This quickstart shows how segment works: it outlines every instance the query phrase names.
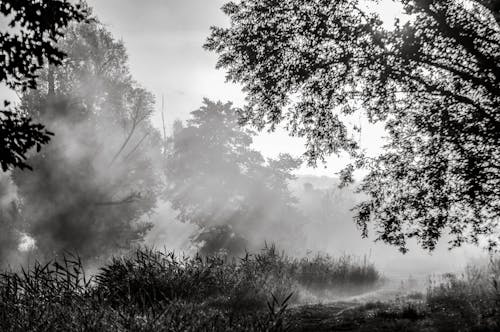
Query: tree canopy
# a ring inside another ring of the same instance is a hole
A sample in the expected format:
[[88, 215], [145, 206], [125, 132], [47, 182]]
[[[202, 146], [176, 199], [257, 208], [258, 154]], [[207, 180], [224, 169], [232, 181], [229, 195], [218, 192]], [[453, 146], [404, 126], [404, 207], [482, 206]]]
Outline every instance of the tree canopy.
[[[356, 0], [323, 1], [289, 0], [244, 0], [227, 3], [222, 9], [230, 18], [231, 25], [227, 28], [214, 27], [205, 47], [219, 54], [218, 67], [227, 69], [227, 79], [242, 84], [247, 94], [247, 104], [241, 114], [241, 120], [260, 129], [285, 123], [290, 132], [306, 139], [306, 155], [312, 165], [329, 154], [347, 151], [353, 158], [353, 163], [342, 174], [344, 181], [352, 180], [352, 172], [358, 168], [366, 168], [369, 172], [358, 189], [368, 195], [368, 199], [355, 207], [355, 219], [366, 237], [370, 221], [375, 223], [378, 239], [397, 246], [405, 252], [408, 238], [416, 238], [424, 248], [432, 250], [443, 233], [451, 234], [451, 248], [466, 242], [477, 243], [486, 238], [490, 249], [499, 245], [500, 193], [500, 9], [498, 1], [460, 1], [400, 0], [406, 16], [406, 20], [397, 20], [392, 29], [385, 28], [380, 18]], [[379, 157], [367, 158], [353, 137], [357, 128], [349, 127], [344, 118], [355, 112], [363, 112], [371, 122], [384, 121], [387, 133], [384, 151]]]
[[[5, 30], [0, 32], [0, 82], [12, 89], [23, 91], [36, 88], [37, 84], [37, 72], [47, 63], [51, 65], [60, 65], [65, 55], [56, 43], [62, 37], [64, 29], [71, 22], [84, 20], [86, 16], [86, 9], [80, 4], [73, 5], [68, 0], [2, 0], [0, 4], [0, 13], [8, 20], [8, 25]], [[3, 100], [3, 109], [0, 109], [0, 167], [5, 171], [14, 167], [31, 168], [25, 162], [27, 151], [34, 147], [39, 151], [42, 145], [49, 141], [51, 133], [41, 124], [33, 123], [29, 116], [9, 107], [10, 103]]]

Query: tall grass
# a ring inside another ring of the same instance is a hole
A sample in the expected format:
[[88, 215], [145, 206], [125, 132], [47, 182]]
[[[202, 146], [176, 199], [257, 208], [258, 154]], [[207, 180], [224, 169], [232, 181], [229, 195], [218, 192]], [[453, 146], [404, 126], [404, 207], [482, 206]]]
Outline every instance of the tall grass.
[[375, 287], [380, 281], [380, 274], [373, 265], [365, 260], [362, 262], [350, 256], [344, 256], [337, 259], [327, 255], [318, 255], [313, 258], [292, 258], [277, 250], [273, 244], [255, 254], [247, 254], [240, 259], [230, 258], [224, 255], [185, 257], [176, 256], [173, 252], [167, 253], [145, 249], [136, 250], [135, 255], [113, 259], [110, 264], [102, 268], [96, 278], [102, 290], [115, 298], [125, 296], [137, 303], [166, 300], [184, 300], [207, 303], [238, 309], [253, 309], [265, 306], [271, 293], [281, 302], [291, 294], [290, 303], [299, 301], [298, 290], [304, 288], [319, 292], [320, 291]]
[[248, 255], [241, 260], [229, 259], [225, 256], [212, 256], [178, 257], [173, 252], [167, 253], [146, 249], [139, 249], [131, 256], [112, 259], [111, 263], [102, 268], [96, 279], [100, 291], [115, 302], [125, 298], [134, 303], [147, 306], [160, 301], [167, 301], [180, 300], [220, 307], [225, 307], [234, 310], [254, 310], [260, 308], [265, 308], [271, 294], [281, 302], [293, 292], [293, 282], [281, 271], [278, 261], [262, 263], [262, 255]]
[[456, 331], [460, 330], [475, 331], [500, 331], [500, 259], [491, 259], [488, 265], [468, 265], [463, 273], [459, 275], [449, 274], [444, 275], [443, 280], [431, 282], [427, 291], [427, 304], [429, 311], [436, 326], [440, 331]]
[[254, 254], [248, 254], [238, 260], [219, 255], [204, 257], [185, 257], [166, 252], [142, 248], [127, 256], [113, 258], [91, 278], [86, 276], [80, 260], [71, 256], [45, 264], [37, 263], [30, 268], [17, 273], [5, 272], [0, 275], [0, 331], [213, 331], [281, 331], [286, 329], [287, 305], [299, 301], [297, 290], [301, 287], [341, 287], [343, 283], [362, 283], [373, 282], [375, 273], [368, 268], [352, 266], [353, 262], [318, 256], [313, 259], [291, 259], [272, 246]]
[[3, 273], [0, 277], [0, 331], [7, 331], [269, 331], [280, 331], [284, 329], [283, 322], [287, 298], [280, 302], [272, 295], [266, 306], [252, 312], [224, 309], [208, 305], [204, 298], [211, 298], [222, 289], [215, 277], [221, 272], [219, 268], [224, 268], [219, 259], [211, 258], [203, 261], [198, 258], [180, 262], [173, 259], [174, 255], [165, 255], [152, 251], [138, 250], [134, 257], [115, 259], [94, 278], [86, 279], [80, 260], [66, 257], [60, 262], [51, 262], [44, 265], [37, 263], [29, 270], [24, 270], [20, 273]]
[[327, 255], [318, 255], [312, 258], [303, 258], [299, 260], [294, 260], [291, 265], [291, 269], [295, 279], [302, 285], [312, 290], [321, 291], [326, 289], [331, 290], [344, 290], [347, 292], [355, 290], [360, 291], [373, 287], [381, 281], [381, 275], [372, 263], [369, 262], [365, 257], [362, 261], [355, 257], [346, 255], [337, 258]]

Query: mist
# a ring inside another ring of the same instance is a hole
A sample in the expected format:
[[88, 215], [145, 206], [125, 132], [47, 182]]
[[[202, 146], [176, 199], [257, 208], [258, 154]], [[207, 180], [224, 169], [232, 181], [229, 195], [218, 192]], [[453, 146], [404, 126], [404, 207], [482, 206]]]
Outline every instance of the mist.
[[[366, 259], [374, 263], [387, 277], [405, 280], [411, 276], [423, 281], [431, 275], [438, 276], [445, 273], [456, 272], [461, 273], [468, 264], [480, 262], [485, 265], [489, 256], [483, 249], [470, 245], [465, 245], [460, 248], [450, 249], [445, 236], [439, 243], [436, 249], [432, 252], [422, 249], [416, 241], [409, 242], [409, 252], [402, 254], [399, 249], [381, 242], [375, 242], [376, 233], [372, 229], [368, 238], [362, 238], [360, 231], [353, 221], [351, 208], [363, 199], [362, 195], [354, 193], [354, 185], [342, 189], [338, 188], [339, 180], [333, 177], [310, 175], [298, 175], [288, 182], [288, 188], [296, 199], [296, 206], [303, 217], [294, 224], [295, 230], [301, 234], [300, 240], [296, 240], [297, 234], [287, 233], [282, 229], [261, 228], [258, 223], [248, 225], [244, 234], [252, 234], [253, 243], [246, 243], [245, 248], [250, 252], [259, 251], [266, 244], [274, 244], [288, 254], [297, 257], [309, 256], [313, 257], [319, 253], [325, 253], [336, 257], [347, 255], [360, 260]], [[195, 254], [200, 246], [192, 241], [201, 230], [198, 226], [180, 221], [177, 217], [177, 213], [168, 202], [160, 202], [150, 220], [154, 226], [145, 238], [145, 243], [150, 246], [191, 254]]]
[[0, 241], [2, 265], [14, 265], [75, 253], [90, 262], [106, 260], [112, 255], [124, 253], [136, 246], [144, 245], [192, 254], [213, 254], [221, 252], [237, 257], [273, 244], [294, 258], [324, 253], [336, 256], [349, 255], [374, 262], [385, 274], [398, 275], [441, 273], [460, 270], [471, 260], [484, 255], [479, 249], [468, 247], [447, 251], [446, 238], [433, 253], [426, 252], [413, 243], [408, 254], [403, 255], [394, 247], [374, 242], [374, 233], [364, 240], [353, 221], [350, 209], [362, 200], [362, 196], [354, 193], [356, 184], [339, 190], [337, 177], [296, 175], [305, 164], [299, 155], [281, 154], [269, 158], [253, 144], [256, 132], [239, 125], [238, 108], [229, 102], [204, 100], [183, 120], [176, 120], [172, 126], [153, 124], [153, 114], [164, 111], [154, 96], [133, 79], [128, 66], [128, 55], [124, 44], [113, 37], [103, 24], [95, 22], [71, 26], [61, 45], [69, 56], [61, 67], [47, 67], [39, 73], [39, 88], [23, 95], [19, 105], [24, 111], [45, 124], [54, 135], [49, 145], [40, 152], [33, 151], [28, 161], [33, 171], [16, 170], [2, 175], [0, 205], [4, 230]]
[[500, 57], [500, 11], [496, 1], [401, 1], [339, 0], [335, 1], [191, 0], [178, 1], [90, 0], [2, 0], [0, 10], [0, 166], [0, 331], [311, 331], [500, 331], [499, 145], [500, 71], [495, 64]]
[[[139, 243], [150, 227], [145, 217], [154, 207], [161, 182], [159, 168], [161, 153], [161, 140], [159, 132], [152, 127], [149, 118], [154, 110], [154, 97], [132, 80], [126, 64], [127, 56], [123, 44], [115, 39], [98, 23], [75, 25], [69, 28], [66, 37], [61, 44], [68, 56], [63, 66], [58, 68], [52, 66], [39, 73], [39, 89], [27, 92], [21, 97], [20, 108], [38, 121], [43, 122], [53, 134], [50, 144], [38, 153], [33, 150], [27, 162], [34, 170], [15, 170], [2, 181], [2, 213], [9, 213], [14, 234], [23, 234], [33, 241], [33, 245], [24, 248], [19, 255], [44, 260], [65, 254], [79, 255], [86, 260], [104, 259], [123, 250], [127, 250], [135, 243]], [[22, 262], [7, 260], [4, 264], [14, 265]], [[21, 238], [9, 239], [21, 245]], [[16, 214], [12, 216], [8, 209], [14, 209]]]
[[[222, 251], [238, 257], [248, 252], [257, 252], [267, 244], [274, 244], [292, 256], [321, 254], [365, 256], [387, 274], [427, 274], [460, 270], [469, 261], [485, 255], [479, 248], [466, 246], [448, 252], [446, 237], [432, 254], [421, 249], [417, 243], [411, 243], [409, 254], [403, 255], [395, 248], [380, 242], [374, 243], [374, 230], [364, 240], [352, 219], [351, 208], [364, 198], [354, 193], [355, 185], [339, 190], [337, 176], [298, 175], [298, 169], [305, 170], [301, 153], [270, 156], [253, 145], [258, 133], [238, 125], [238, 108], [229, 102], [207, 99], [189, 100], [189, 105], [200, 105], [195, 109], [165, 110], [157, 98], [133, 78], [125, 43], [111, 34], [108, 27], [96, 18], [95, 22], [72, 25], [60, 45], [68, 56], [61, 67], [47, 67], [39, 72], [38, 89], [22, 94], [19, 105], [23, 111], [43, 123], [54, 135], [50, 143], [39, 152], [33, 151], [27, 161], [34, 171], [18, 170], [2, 174], [0, 181], [0, 209], [3, 233], [0, 242], [2, 265], [16, 265], [31, 259], [48, 259], [66, 253], [75, 253], [90, 261], [103, 260], [141, 245], [165, 248], [182, 252], [211, 254]], [[166, 122], [158, 122], [163, 111], [171, 118]], [[170, 114], [185, 114], [174, 123]]]

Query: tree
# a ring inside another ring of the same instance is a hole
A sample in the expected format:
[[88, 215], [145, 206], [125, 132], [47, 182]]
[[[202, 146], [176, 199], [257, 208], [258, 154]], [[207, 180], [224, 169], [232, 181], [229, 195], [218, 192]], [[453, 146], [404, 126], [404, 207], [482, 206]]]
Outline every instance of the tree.
[[[65, 53], [57, 47], [56, 43], [62, 37], [64, 28], [71, 22], [84, 20], [86, 16], [86, 9], [80, 4], [74, 5], [65, 0], [5, 0], [0, 3], [0, 13], [8, 19], [8, 30], [0, 32], [0, 82], [6, 84], [9, 88], [23, 91], [36, 88], [37, 73], [43, 66], [46, 61], [50, 65], [61, 65]], [[25, 162], [27, 152], [34, 147], [39, 151], [42, 145], [49, 142], [51, 134], [42, 124], [33, 123], [31, 118], [25, 114], [9, 107], [10, 103], [4, 100], [4, 109], [0, 109], [0, 165], [3, 171], [16, 167], [25, 168], [31, 168]]]
[[[205, 47], [219, 54], [218, 68], [227, 68], [227, 78], [244, 86], [248, 102], [242, 114], [242, 122], [255, 125], [259, 129], [285, 122], [292, 134], [306, 138], [306, 155], [313, 166], [327, 154], [347, 151], [354, 160], [341, 174], [346, 183], [352, 180], [352, 172], [359, 167], [370, 170], [359, 188], [370, 198], [355, 207], [355, 219], [366, 237], [370, 221], [375, 223], [379, 240], [398, 246], [404, 253], [408, 238], [416, 238], [424, 248], [432, 250], [444, 232], [451, 234], [450, 247], [460, 246], [464, 242], [478, 243], [486, 237], [490, 250], [499, 244], [500, 192], [500, 61], [499, 1], [462, 1], [400, 0], [408, 19], [406, 23], [396, 21], [393, 29], [384, 29], [381, 20], [355, 0], [325, 1], [287, 0], [243, 0], [238, 3], [229, 2], [222, 8], [232, 21], [229, 28], [213, 28]], [[388, 135], [384, 152], [376, 158], [367, 158], [352, 135], [358, 128], [350, 128], [342, 118], [355, 112], [364, 112], [371, 122], [384, 121]]]
[[47, 124], [56, 136], [43, 152], [30, 157], [28, 161], [34, 168], [33, 172], [14, 171], [13, 176], [22, 204], [21, 213], [27, 227], [25, 231], [35, 239], [38, 250], [43, 256], [50, 258], [65, 251], [76, 252], [85, 260], [106, 256], [140, 241], [151, 226], [143, 217], [154, 208], [161, 181], [158, 167], [161, 156], [161, 137], [151, 124], [149, 118], [154, 109], [154, 97], [133, 81], [128, 69], [126, 50], [122, 42], [118, 41], [98, 22], [72, 24], [65, 32], [65, 37], [60, 42], [60, 46], [68, 55], [61, 66], [42, 70], [37, 81], [39, 89], [26, 92], [22, 98], [21, 108], [29, 115]]
[[[265, 160], [261, 154], [251, 148], [253, 132], [240, 127], [234, 109], [230, 103], [212, 102], [205, 99], [201, 108], [191, 113], [192, 117], [187, 122], [186, 127], [178, 121], [174, 127], [173, 135], [169, 138], [165, 169], [167, 188], [164, 194], [178, 213], [179, 220], [200, 226], [200, 233], [194, 237], [194, 242], [200, 243], [202, 253], [211, 253], [224, 249], [235, 255], [243, 253], [245, 249], [262, 246], [265, 240], [276, 241], [297, 235], [296, 229], [302, 221], [302, 217], [295, 205], [295, 200], [287, 186], [287, 182], [295, 177], [290, 173], [300, 165], [300, 161], [288, 155], [282, 155], [278, 158]], [[294, 238], [287, 238], [291, 243]]]

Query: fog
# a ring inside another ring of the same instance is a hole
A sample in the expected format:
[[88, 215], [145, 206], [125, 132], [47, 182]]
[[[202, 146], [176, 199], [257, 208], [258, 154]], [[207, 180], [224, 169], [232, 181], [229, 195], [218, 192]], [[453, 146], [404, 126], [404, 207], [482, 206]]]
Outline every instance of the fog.
[[[154, 105], [154, 97], [132, 80], [125, 64], [127, 56], [122, 44], [112, 38], [108, 32], [97, 24], [80, 24], [70, 28], [61, 46], [69, 55], [63, 66], [47, 68], [39, 73], [38, 89], [26, 92], [21, 97], [19, 108], [45, 125], [53, 134], [51, 142], [39, 152], [32, 151], [27, 162], [33, 170], [16, 170], [3, 176], [9, 179], [2, 182], [2, 210], [15, 203], [15, 215], [11, 214], [13, 233], [24, 237], [18, 237], [16, 243], [4, 244], [2, 256], [11, 256], [10, 252], [29, 260], [37, 259], [46, 260], [67, 253], [80, 255], [83, 259], [94, 260], [129, 249], [131, 245], [141, 239], [150, 226], [144, 219], [145, 214], [155, 205], [157, 192], [162, 180], [156, 166], [161, 152], [161, 141], [159, 133], [153, 129], [149, 121]], [[20, 263], [7, 260], [4, 264]]]
[[[246, 251], [255, 252], [267, 244], [274, 244], [291, 256], [315, 255], [318, 251], [336, 256], [351, 255], [373, 261], [386, 275], [427, 274], [461, 270], [467, 262], [486, 255], [480, 249], [466, 246], [449, 252], [445, 237], [434, 252], [428, 253], [412, 242], [406, 255], [383, 243], [375, 242], [374, 229], [365, 240], [352, 220], [351, 208], [364, 198], [354, 192], [355, 185], [340, 190], [332, 164], [326, 166], [330, 176], [302, 175], [309, 171], [300, 160], [301, 146], [292, 140], [281, 141], [271, 134], [260, 135], [238, 125], [236, 107], [225, 101], [232, 97], [230, 92], [223, 102], [216, 102], [226, 91], [223, 85], [211, 101], [203, 101], [200, 91], [181, 91], [176, 98], [187, 98], [186, 104], [166, 102], [166, 108], [135, 80], [130, 68], [126, 44], [110, 33], [106, 24], [95, 23], [71, 27], [62, 45], [69, 57], [60, 68], [46, 68], [39, 73], [39, 89], [22, 94], [18, 105], [54, 133], [52, 141], [38, 153], [33, 150], [28, 161], [34, 170], [15, 170], [0, 177], [0, 214], [1, 218], [0, 257], [2, 265], [24, 264], [36, 259], [45, 260], [67, 253], [75, 253], [89, 261], [98, 261], [126, 252], [135, 246], [143, 245], [193, 254], [197, 252], [212, 253], [222, 250], [237, 257]], [[162, 110], [169, 117], [166, 123], [157, 122]], [[286, 155], [272, 154], [266, 145], [273, 146], [272, 151], [291, 152]], [[369, 130], [363, 139], [371, 139]], [[220, 81], [214, 79], [214, 85], [220, 86]], [[332, 157], [338, 164], [340, 158]]]
[[[361, 233], [353, 221], [351, 208], [363, 197], [353, 193], [353, 187], [338, 189], [338, 180], [332, 177], [299, 175], [295, 180], [290, 181], [289, 187], [298, 200], [297, 204], [304, 215], [304, 219], [298, 226], [303, 237], [300, 242], [283, 240], [277, 242], [277, 237], [267, 231], [261, 233], [260, 241], [248, 250], [256, 250], [265, 243], [276, 243], [279, 248], [286, 249], [287, 254], [299, 257], [306, 256], [312, 257], [319, 253], [326, 253], [335, 256], [350, 255], [360, 260], [367, 259], [375, 263], [382, 273], [389, 278], [405, 279], [411, 276], [424, 279], [429, 276], [452, 272], [461, 272], [469, 264], [487, 260], [488, 255], [483, 249], [470, 245], [466, 245], [450, 250], [445, 236], [432, 252], [421, 249], [416, 241], [409, 241], [409, 252], [403, 255], [397, 248], [381, 242], [375, 242], [376, 232], [371, 231], [368, 238], [362, 238]], [[145, 238], [146, 244], [159, 248], [193, 254], [198, 250], [190, 240], [197, 230], [196, 226], [188, 223], [183, 223], [176, 219], [176, 213], [168, 203], [160, 203], [156, 211], [150, 219], [154, 226]]]

